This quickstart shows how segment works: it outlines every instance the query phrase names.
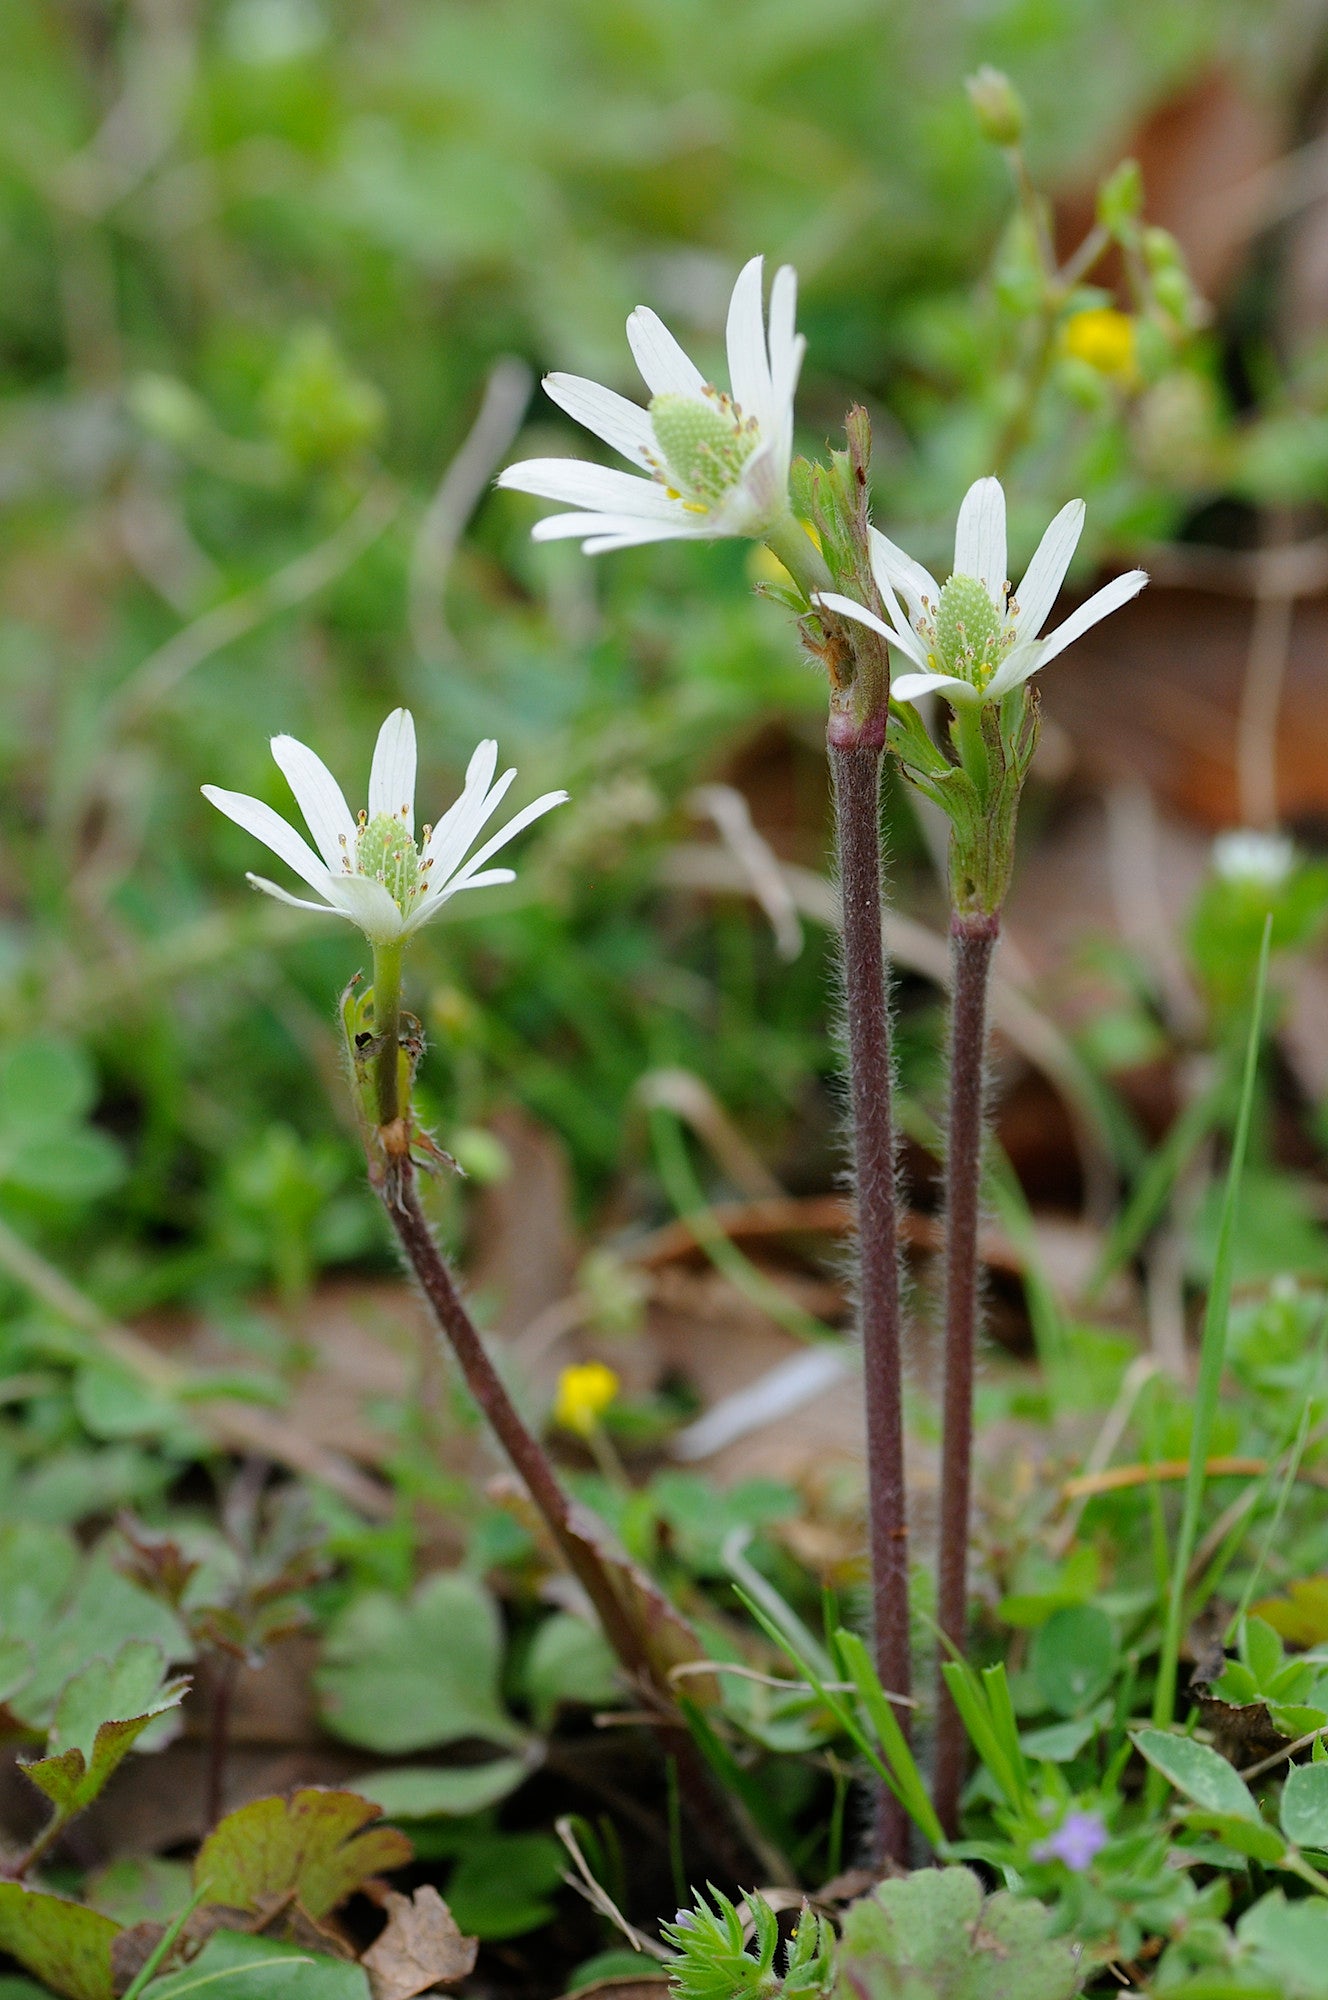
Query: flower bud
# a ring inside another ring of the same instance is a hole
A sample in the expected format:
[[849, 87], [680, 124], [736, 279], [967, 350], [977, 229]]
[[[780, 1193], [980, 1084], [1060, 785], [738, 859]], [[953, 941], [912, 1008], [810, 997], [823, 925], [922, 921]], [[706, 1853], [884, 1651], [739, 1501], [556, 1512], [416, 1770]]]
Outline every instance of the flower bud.
[[1142, 211], [1144, 194], [1142, 174], [1138, 161], [1127, 158], [1101, 183], [1098, 194], [1097, 211], [1099, 224], [1118, 239], [1136, 223]]
[[967, 79], [966, 87], [980, 130], [985, 138], [996, 145], [1011, 147], [1019, 143], [1024, 133], [1026, 116], [1022, 100], [1005, 73], [985, 64], [975, 75]]

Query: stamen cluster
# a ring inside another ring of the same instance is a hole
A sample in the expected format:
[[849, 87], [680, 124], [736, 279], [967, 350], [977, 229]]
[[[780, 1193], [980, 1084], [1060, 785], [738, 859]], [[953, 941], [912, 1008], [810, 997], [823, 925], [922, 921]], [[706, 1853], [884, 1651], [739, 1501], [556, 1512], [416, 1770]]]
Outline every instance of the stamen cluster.
[[759, 441], [759, 425], [755, 416], [746, 416], [731, 396], [707, 383], [701, 396], [666, 393], [652, 397], [648, 408], [659, 457], [643, 448], [643, 458], [670, 498], [681, 501], [687, 511], [706, 515], [739, 483], [743, 468]]
[[[404, 807], [399, 816], [381, 812], [371, 819], [363, 809], [357, 817], [356, 861], [353, 867], [348, 852], [343, 854], [343, 873], [355, 873], [383, 884], [404, 917], [425, 889], [432, 859], [421, 860], [421, 851], [406, 826]], [[426, 847], [432, 829], [426, 826], [423, 831], [423, 842]]]
[[[985, 586], [976, 579], [955, 573], [943, 585], [933, 619], [918, 621], [917, 630], [930, 646], [929, 658], [933, 671], [954, 675], [985, 691], [1001, 660], [1014, 643], [1018, 605], [1010, 605], [1010, 618], [1003, 620]], [[923, 598], [924, 612], [933, 611], [929, 601]], [[1008, 601], [1011, 586], [1006, 582], [1003, 594]]]

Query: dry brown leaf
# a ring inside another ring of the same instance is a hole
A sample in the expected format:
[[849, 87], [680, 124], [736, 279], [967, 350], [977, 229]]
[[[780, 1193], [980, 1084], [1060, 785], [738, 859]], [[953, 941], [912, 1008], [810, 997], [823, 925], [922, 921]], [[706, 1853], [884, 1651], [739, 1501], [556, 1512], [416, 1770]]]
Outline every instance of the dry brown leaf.
[[122, 1930], [111, 1940], [110, 1953], [112, 1984], [116, 1995], [122, 1995], [139, 1974], [160, 1943], [166, 1927], [158, 1922], [144, 1921]]
[[455, 1986], [474, 1969], [479, 1940], [462, 1935], [445, 1902], [434, 1887], [424, 1884], [411, 1898], [392, 1891], [385, 1897], [389, 1923], [361, 1960], [369, 1977], [374, 2000], [407, 2000], [436, 1987]]

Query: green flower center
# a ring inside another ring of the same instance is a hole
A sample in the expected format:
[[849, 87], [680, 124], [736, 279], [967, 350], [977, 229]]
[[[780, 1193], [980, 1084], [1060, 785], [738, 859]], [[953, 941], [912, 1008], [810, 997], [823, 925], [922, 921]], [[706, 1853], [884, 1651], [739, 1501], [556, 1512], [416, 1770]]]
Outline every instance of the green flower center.
[[1004, 623], [984, 585], [976, 579], [955, 574], [943, 586], [935, 616], [934, 641], [940, 669], [983, 689], [994, 673], [1005, 645]]
[[755, 420], [744, 418], [728, 397], [709, 390], [703, 398], [671, 393], [655, 396], [648, 405], [652, 428], [664, 462], [663, 471], [682, 497], [703, 512], [722, 499], [738, 481], [744, 465], [758, 441]]
[[422, 872], [419, 852], [413, 839], [400, 819], [384, 813], [360, 825], [356, 848], [357, 872], [382, 884], [405, 915], [420, 886]]

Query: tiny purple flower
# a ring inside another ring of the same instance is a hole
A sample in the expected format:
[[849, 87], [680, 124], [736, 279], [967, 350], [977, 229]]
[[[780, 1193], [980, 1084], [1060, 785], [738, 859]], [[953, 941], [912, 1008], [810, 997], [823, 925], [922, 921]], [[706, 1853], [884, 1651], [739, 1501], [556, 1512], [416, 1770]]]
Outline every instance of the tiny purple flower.
[[695, 1917], [689, 1910], [680, 1909], [675, 1913], [674, 1928], [681, 1930], [690, 1930], [695, 1928]]
[[1083, 1872], [1088, 1868], [1109, 1837], [1101, 1816], [1094, 1812], [1071, 1811], [1059, 1827], [1031, 1850], [1032, 1858], [1039, 1861], [1059, 1860], [1075, 1872]]

